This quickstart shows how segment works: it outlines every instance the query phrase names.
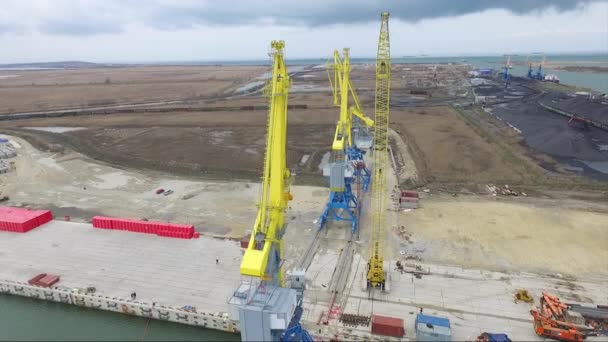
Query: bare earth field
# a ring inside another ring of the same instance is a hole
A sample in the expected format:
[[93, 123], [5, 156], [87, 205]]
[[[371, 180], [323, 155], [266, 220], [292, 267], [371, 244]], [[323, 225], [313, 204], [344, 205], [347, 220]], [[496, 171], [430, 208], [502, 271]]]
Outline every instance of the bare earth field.
[[[15, 123], [20, 127], [82, 127], [86, 129], [58, 134], [19, 128], [18, 135], [35, 140], [31, 142], [43, 149], [51, 149], [55, 146], [65, 146], [99, 160], [126, 167], [151, 169], [189, 175], [207, 176], [216, 179], [243, 179], [258, 180], [264, 157], [267, 111], [253, 111], [131, 114], [102, 116], [85, 116], [76, 121], [70, 117], [40, 120], [26, 120], [15, 122], [2, 122], [0, 126], [15, 128]], [[318, 167], [324, 154], [329, 151], [334, 129], [332, 124], [337, 114], [331, 109], [309, 109], [305, 110], [295, 110], [290, 114], [288, 132], [288, 164], [299, 172], [295, 182], [325, 184], [319, 174]], [[303, 156], [308, 156], [302, 164]]]
[[417, 167], [419, 171], [426, 175], [428, 181], [461, 182], [521, 181], [524, 176], [520, 170], [503, 157], [497, 146], [482, 137], [459, 116], [458, 112], [449, 107], [403, 108], [393, 110], [391, 120], [395, 122], [394, 126], [408, 143], [416, 156]]
[[203, 99], [220, 96], [237, 85], [246, 83], [263, 73], [265, 68], [257, 66], [240, 66], [228, 67], [202, 66], [200, 67], [143, 67], [59, 70], [45, 71], [0, 71], [0, 76], [9, 74], [16, 77], [0, 78], [0, 113], [39, 111], [66, 108], [146, 102], [164, 100]]
[[601, 273], [608, 274], [608, 229], [608, 208], [604, 205], [599, 206], [573, 200], [561, 201], [523, 198], [507, 199], [483, 197], [469, 197], [434, 196], [423, 200], [423, 209], [399, 213], [399, 221], [411, 235], [412, 244], [402, 240], [399, 248], [413, 254], [419, 254], [424, 260], [492, 270], [519, 270], [538, 273], [549, 272], [553, 276], [557, 273], [580, 276]]

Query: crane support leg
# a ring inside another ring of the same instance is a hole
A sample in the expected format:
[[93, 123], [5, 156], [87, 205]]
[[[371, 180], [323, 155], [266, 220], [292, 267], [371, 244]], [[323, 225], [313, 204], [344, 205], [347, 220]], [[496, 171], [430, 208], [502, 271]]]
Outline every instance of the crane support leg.
[[352, 180], [345, 179], [345, 191], [330, 191], [329, 200], [322, 214], [319, 219], [319, 227], [321, 230], [330, 219], [337, 221], [351, 221], [351, 229], [354, 233], [358, 227], [358, 218], [356, 214], [358, 205], [358, 201], [352, 190]]

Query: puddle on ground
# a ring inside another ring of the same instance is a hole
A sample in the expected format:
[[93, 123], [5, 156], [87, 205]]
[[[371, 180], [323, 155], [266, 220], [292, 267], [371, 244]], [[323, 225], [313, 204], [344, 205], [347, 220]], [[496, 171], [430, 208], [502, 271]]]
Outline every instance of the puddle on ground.
[[132, 177], [125, 175], [121, 172], [113, 172], [95, 176], [97, 178], [101, 180], [101, 182], [94, 182], [94, 186], [99, 189], [113, 189], [126, 186], [132, 178]]
[[50, 126], [48, 127], [24, 127], [24, 128], [32, 130], [43, 131], [53, 133], [63, 133], [81, 130], [87, 129], [84, 127], [74, 127], [54, 126]]

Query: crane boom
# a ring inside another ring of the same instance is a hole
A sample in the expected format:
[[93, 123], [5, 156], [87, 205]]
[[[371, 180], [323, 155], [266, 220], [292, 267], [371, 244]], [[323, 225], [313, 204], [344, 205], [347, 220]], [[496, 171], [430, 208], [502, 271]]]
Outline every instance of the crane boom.
[[388, 134], [390, 91], [390, 74], [391, 68], [390, 49], [389, 28], [388, 24], [389, 12], [383, 12], [378, 45], [376, 68], [375, 113], [374, 147], [373, 156], [372, 192], [371, 201], [372, 224], [371, 253], [367, 278], [369, 287], [384, 287], [385, 277], [383, 266], [384, 242], [386, 223], [385, 215], [386, 211], [386, 174], [389, 170], [388, 163]]
[[243, 257], [240, 269], [241, 274], [256, 277], [275, 285], [283, 286], [281, 263], [283, 255], [284, 212], [287, 206], [287, 202], [292, 199], [289, 189], [290, 172], [287, 168], [286, 161], [287, 102], [290, 79], [283, 58], [284, 41], [271, 41], [273, 62], [272, 77], [266, 89], [269, 96], [269, 107], [266, 148], [262, 183], [262, 187], [257, 216], [249, 244]]
[[[364, 122], [367, 126], [371, 127], [375, 124], [372, 119], [365, 116], [362, 110], [356, 93], [350, 79], [350, 74], [351, 68], [350, 63], [349, 48], [343, 48], [343, 58], [341, 58], [338, 50], [334, 50], [334, 62], [333, 66], [334, 72], [333, 94], [334, 98], [334, 105], [340, 106], [340, 116], [337, 125], [332, 146], [332, 150], [339, 152], [343, 152], [347, 148], [354, 146], [353, 141], [353, 120], [352, 116], [354, 115]], [[349, 94], [353, 98], [354, 106], [349, 106]]]

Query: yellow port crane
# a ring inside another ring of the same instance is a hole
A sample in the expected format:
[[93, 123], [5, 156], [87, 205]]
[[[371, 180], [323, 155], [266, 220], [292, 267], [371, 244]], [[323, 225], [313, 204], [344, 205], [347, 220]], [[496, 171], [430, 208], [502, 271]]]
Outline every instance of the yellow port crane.
[[[363, 114], [356, 92], [350, 80], [350, 72], [351, 70], [349, 52], [349, 48], [344, 48], [342, 58], [338, 50], [334, 50], [334, 63], [332, 67], [334, 71], [333, 94], [334, 105], [340, 107], [340, 116], [337, 125], [332, 146], [332, 150], [337, 153], [344, 153], [346, 148], [350, 148], [353, 144], [352, 129], [353, 131], [353, 114], [364, 122], [367, 126], [372, 127], [375, 122]], [[349, 106], [349, 93], [353, 100], [354, 106]]]
[[[328, 201], [318, 221], [319, 227], [323, 228], [326, 222], [330, 219], [338, 221], [350, 221], [352, 233], [358, 229], [358, 215], [359, 203], [352, 189], [353, 184], [358, 177], [362, 181], [364, 190], [367, 190], [370, 178], [370, 172], [365, 166], [363, 158], [365, 151], [361, 148], [368, 148], [360, 137], [363, 129], [353, 116], [357, 117], [368, 127], [373, 126], [374, 122], [363, 114], [357, 95], [350, 79], [351, 66], [348, 48], [344, 48], [342, 57], [338, 50], [334, 51], [334, 64], [328, 66], [328, 70], [333, 69], [333, 101], [334, 105], [340, 108], [340, 115], [338, 120], [332, 145], [333, 162], [327, 165], [327, 172], [324, 168], [324, 175], [329, 176], [330, 190]], [[353, 130], [358, 130], [359, 137], [354, 137]], [[350, 97], [352, 97], [354, 104], [350, 105]], [[332, 79], [329, 75], [330, 84]], [[372, 141], [367, 141], [368, 145]]]
[[389, 19], [389, 13], [384, 11], [381, 15], [381, 26], [378, 45], [376, 68], [375, 111], [375, 125], [373, 145], [373, 159], [371, 209], [372, 216], [371, 227], [371, 252], [367, 277], [368, 288], [379, 287], [385, 290], [385, 283], [386, 277], [383, 266], [384, 246], [384, 240], [386, 232], [386, 174], [390, 172], [390, 168], [388, 164], [388, 131], [390, 95], [390, 75], [391, 67], [389, 29], [388, 23]]
[[289, 189], [290, 174], [286, 163], [287, 102], [290, 80], [283, 58], [284, 41], [272, 41], [271, 45], [272, 49], [271, 55], [273, 59], [272, 76], [265, 90], [269, 97], [269, 107], [266, 148], [260, 200], [258, 204], [258, 213], [249, 243], [242, 260], [239, 272], [243, 275], [256, 277], [269, 284], [283, 286], [282, 264], [283, 254], [283, 237], [285, 228], [284, 215], [288, 201], [292, 199]]

